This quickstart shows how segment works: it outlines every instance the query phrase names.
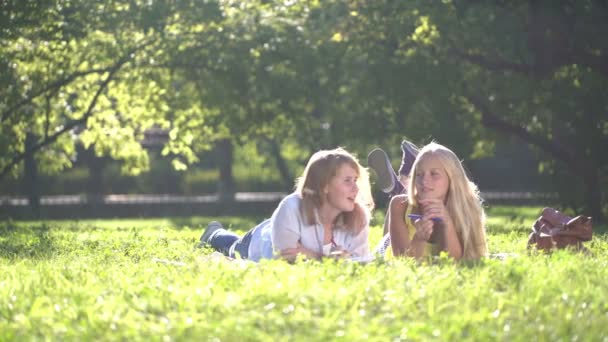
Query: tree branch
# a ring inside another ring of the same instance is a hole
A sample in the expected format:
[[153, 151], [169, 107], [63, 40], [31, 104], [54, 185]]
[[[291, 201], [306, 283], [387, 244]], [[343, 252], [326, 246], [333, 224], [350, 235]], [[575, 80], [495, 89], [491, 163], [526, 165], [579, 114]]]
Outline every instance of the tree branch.
[[[119, 71], [122, 66], [132, 59], [131, 55], [137, 51], [155, 42], [152, 40], [148, 40], [139, 45], [134, 47], [125, 53], [115, 64], [110, 67], [101, 69], [94, 69], [83, 72], [77, 72], [66, 78], [55, 82], [33, 96], [20, 102], [22, 105], [31, 101], [36, 97], [50, 90], [55, 89], [68, 83], [75, 78], [93, 73], [107, 72], [108, 76], [100, 85], [83, 116], [79, 119], [70, 121], [58, 131], [51, 135], [46, 137], [42, 140], [14, 156], [8, 164], [3, 167], [0, 173], [0, 180], [6, 176], [15, 165], [22, 161], [25, 157], [38, 151], [43, 147], [55, 142], [61, 135], [81, 124], [86, 123], [89, 117], [93, 114], [93, 110], [102, 92], [106, 89], [108, 85], [113, 79], [115, 74]], [[9, 109], [3, 113], [2, 122], [12, 111]], [[18, 105], [11, 108], [18, 108]]]
[[604, 55], [596, 56], [586, 52], [582, 52], [571, 55], [566, 56], [572, 60], [569, 64], [579, 64], [584, 65], [590, 68], [599, 72], [603, 76], [608, 78], [608, 56]]
[[596, 71], [605, 77], [608, 77], [608, 56], [595, 56], [585, 52], [567, 53], [554, 54], [551, 64], [544, 63], [542, 67], [532, 64], [523, 64], [510, 62], [499, 57], [490, 57], [479, 54], [470, 54], [456, 48], [451, 48], [449, 51], [461, 59], [491, 71], [509, 71], [522, 74], [528, 76], [542, 79], [552, 75], [554, 71], [564, 66], [578, 64], [586, 66]]
[[471, 63], [485, 68], [491, 71], [510, 71], [530, 76], [538, 76], [538, 72], [534, 65], [523, 64], [510, 62], [498, 57], [494, 57], [490, 58], [480, 54], [471, 54], [456, 48], [451, 48], [450, 50], [453, 54], [462, 59]]
[[530, 144], [538, 147], [550, 154], [557, 160], [560, 160], [570, 167], [575, 168], [578, 172], [580, 161], [572, 151], [556, 142], [534, 134], [530, 132], [523, 127], [508, 122], [492, 111], [486, 103], [479, 97], [471, 94], [464, 96], [482, 113], [482, 125], [486, 127], [512, 136], [516, 136]]
[[50, 127], [50, 123], [51, 105], [51, 100], [50, 96], [46, 96], [45, 101], [46, 106], [45, 110], [45, 114], [44, 133], [44, 138], [48, 138], [49, 131]]
[[14, 156], [8, 164], [4, 166], [0, 174], [0, 179], [3, 179], [10, 171], [13, 167], [22, 161], [25, 157], [38, 151], [43, 147], [55, 142], [61, 135], [69, 131], [79, 125], [85, 123], [92, 114], [99, 97], [113, 78], [116, 73], [129, 59], [129, 54], [121, 59], [114, 65], [108, 69], [109, 74], [101, 84], [90, 103], [88, 109], [80, 119], [70, 121], [60, 130], [27, 148], [21, 153]]
[[79, 77], [86, 76], [90, 74], [98, 73], [102, 74], [108, 72], [113, 68], [109, 67], [108, 68], [87, 70], [87, 71], [76, 72], [69, 76], [63, 79], [58, 80], [50, 84], [46, 87], [40, 90], [28, 97], [20, 101], [16, 104], [10, 107], [3, 112], [0, 121], [2, 123], [8, 119], [12, 113], [13, 113], [19, 108], [33, 101], [34, 99], [51, 90], [57, 89], [65, 85], [70, 83]]
[[[529, 4], [527, 24], [527, 38], [529, 51], [534, 57], [532, 64], [513, 63], [498, 56], [487, 56], [480, 54], [473, 54], [461, 49], [452, 40], [449, 51], [461, 59], [492, 71], [510, 71], [542, 79], [552, 76], [555, 71], [565, 66], [572, 65], [583, 65], [594, 70], [604, 77], [608, 77], [608, 57], [600, 46], [590, 47], [585, 47], [572, 34], [569, 28], [575, 20], [574, 16], [564, 13], [559, 18], [547, 14], [544, 7], [538, 1], [531, 1]], [[561, 39], [547, 36], [547, 31], [551, 31], [565, 38]], [[590, 53], [594, 48], [602, 51], [600, 55]]]

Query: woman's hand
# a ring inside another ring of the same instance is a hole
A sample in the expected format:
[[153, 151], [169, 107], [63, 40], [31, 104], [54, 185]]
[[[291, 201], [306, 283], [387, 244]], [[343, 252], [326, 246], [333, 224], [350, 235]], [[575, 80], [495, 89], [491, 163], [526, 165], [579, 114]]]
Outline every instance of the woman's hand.
[[295, 248], [287, 248], [280, 251], [280, 256], [290, 261], [294, 261], [297, 257], [299, 255], [303, 255], [307, 257], [307, 258], [318, 259], [320, 258], [320, 255], [304, 247], [303, 246], [299, 241], [297, 245]]
[[412, 239], [414, 240], [428, 242], [433, 232], [433, 226], [434, 224], [430, 217], [424, 216], [423, 217], [414, 221], [414, 227], [416, 228], [416, 232], [414, 234]]
[[336, 259], [343, 259], [350, 258], [351, 254], [347, 251], [345, 250], [341, 247], [333, 247], [331, 251], [329, 256]]
[[[458, 260], [462, 257], [463, 251], [462, 245], [458, 236], [454, 223], [447, 210], [442, 200], [438, 199], [424, 198], [426, 199], [419, 199], [423, 215], [421, 221], [428, 220], [438, 232], [442, 234], [437, 234], [433, 239], [435, 243], [438, 243], [442, 250], [447, 251], [449, 255]], [[438, 221], [433, 222], [433, 218]]]
[[448, 213], [447, 209], [445, 205], [441, 199], [433, 198], [425, 198], [417, 200], [421, 206], [423, 216], [423, 220], [424, 219], [432, 220], [431, 219], [439, 220], [446, 224], [451, 223], [451, 218]]

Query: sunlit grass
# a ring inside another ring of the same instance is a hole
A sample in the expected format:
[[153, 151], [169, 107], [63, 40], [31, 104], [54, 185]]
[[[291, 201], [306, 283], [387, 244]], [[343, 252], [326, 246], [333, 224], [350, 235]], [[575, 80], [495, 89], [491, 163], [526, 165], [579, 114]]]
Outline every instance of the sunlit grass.
[[[505, 259], [490, 258], [477, 263], [454, 263], [446, 258], [420, 263], [407, 259], [365, 264], [342, 262], [301, 262], [293, 266], [281, 261], [267, 261], [257, 264], [218, 257], [209, 250], [194, 248], [207, 221], [217, 219], [242, 233], [261, 218], [200, 217], [180, 219], [17, 222], [0, 223], [0, 340], [220, 340], [224, 341], [245, 340], [463, 340], [582, 340], [605, 341], [608, 319], [608, 292], [604, 283], [608, 276], [608, 242], [605, 235], [597, 234], [588, 245], [592, 256], [563, 251], [551, 255], [529, 254], [526, 248], [527, 234], [540, 208], [489, 208], [488, 237], [492, 253], [508, 253]], [[372, 247], [381, 237], [381, 217], [376, 217], [371, 233]]]

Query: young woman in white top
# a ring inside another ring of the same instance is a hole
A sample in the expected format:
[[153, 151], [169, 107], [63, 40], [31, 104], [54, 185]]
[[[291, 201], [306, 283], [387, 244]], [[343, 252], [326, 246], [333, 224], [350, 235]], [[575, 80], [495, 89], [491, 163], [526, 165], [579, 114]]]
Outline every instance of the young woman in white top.
[[370, 212], [374, 207], [370, 189], [368, 173], [353, 155], [341, 148], [331, 150], [317, 151], [310, 159], [302, 175], [297, 182], [295, 192], [289, 195], [282, 200], [270, 218], [257, 225], [242, 237], [228, 231], [218, 222], [211, 222], [201, 237], [201, 246], [207, 245], [231, 257], [237, 256], [254, 261], [279, 256], [292, 261], [299, 255], [313, 259], [320, 259], [324, 257], [351, 257], [364, 258], [370, 255], [368, 239]]

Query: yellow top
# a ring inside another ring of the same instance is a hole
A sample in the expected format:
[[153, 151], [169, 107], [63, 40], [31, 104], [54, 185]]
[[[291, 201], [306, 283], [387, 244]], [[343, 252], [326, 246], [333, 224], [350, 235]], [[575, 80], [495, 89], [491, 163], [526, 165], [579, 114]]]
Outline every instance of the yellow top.
[[[413, 208], [408, 205], [404, 216], [404, 220], [409, 233], [409, 238], [411, 243], [414, 236], [416, 229], [411, 218], [407, 216], [413, 212]], [[422, 256], [425, 257], [437, 254], [437, 250], [436, 245], [427, 242], [425, 245], [424, 252]], [[393, 246], [389, 245], [386, 250], [384, 256], [386, 258], [392, 258], [393, 256], [392, 247]]]

